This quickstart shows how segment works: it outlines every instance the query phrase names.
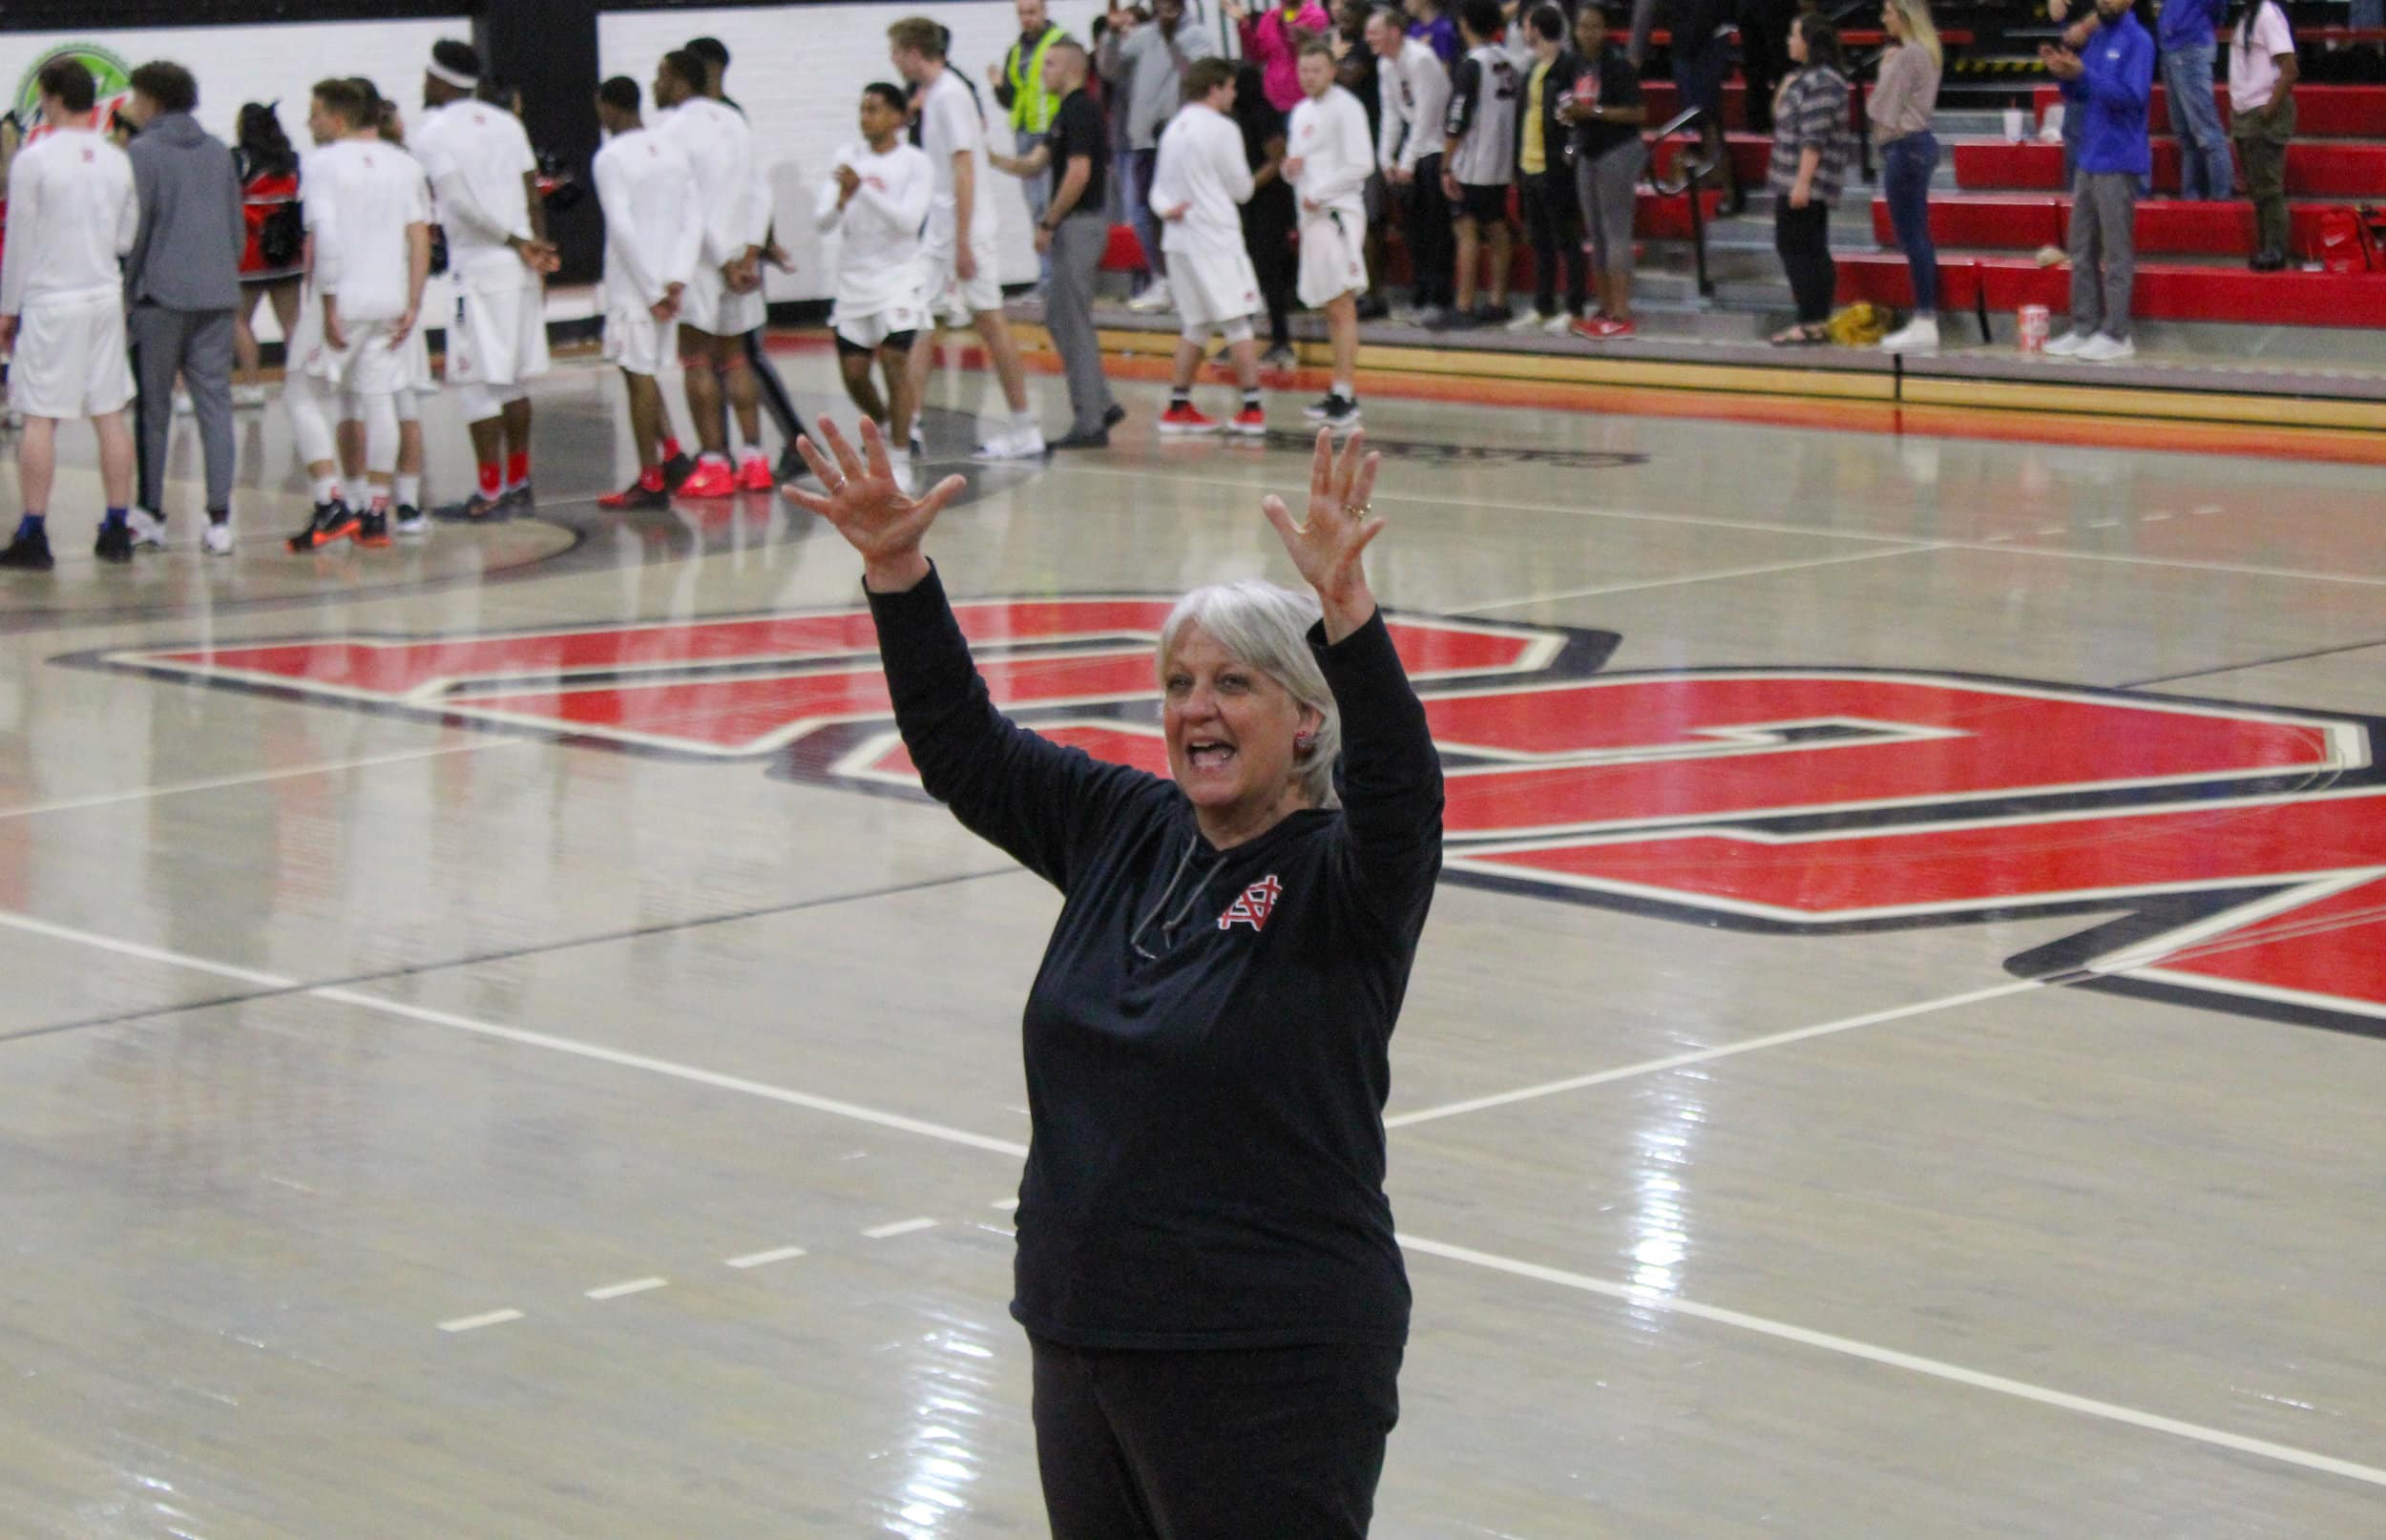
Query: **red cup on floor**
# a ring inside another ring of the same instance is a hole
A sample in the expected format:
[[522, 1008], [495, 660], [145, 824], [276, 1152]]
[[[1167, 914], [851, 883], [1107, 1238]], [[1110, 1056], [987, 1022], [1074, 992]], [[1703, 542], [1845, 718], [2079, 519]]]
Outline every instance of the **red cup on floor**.
[[2029, 304], [2019, 309], [2019, 348], [2022, 354], [2042, 354], [2049, 337], [2051, 319], [2049, 307], [2041, 304]]

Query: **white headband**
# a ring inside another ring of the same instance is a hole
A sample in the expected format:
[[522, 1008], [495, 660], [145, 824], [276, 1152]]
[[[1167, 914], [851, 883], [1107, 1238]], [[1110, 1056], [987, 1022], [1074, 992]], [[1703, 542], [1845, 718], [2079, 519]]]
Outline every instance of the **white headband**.
[[460, 90], [470, 91], [475, 89], [478, 83], [477, 77], [448, 67], [433, 59], [425, 66], [427, 73], [433, 77]]

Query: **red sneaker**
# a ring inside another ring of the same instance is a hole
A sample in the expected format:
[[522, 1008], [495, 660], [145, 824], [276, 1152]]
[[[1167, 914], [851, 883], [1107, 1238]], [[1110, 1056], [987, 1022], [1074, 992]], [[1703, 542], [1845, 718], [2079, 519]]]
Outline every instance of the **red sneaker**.
[[1159, 420], [1159, 432], [1164, 436], [1185, 436], [1209, 434], [1220, 430], [1221, 424], [1189, 405], [1172, 405]]
[[1267, 431], [1265, 410], [1258, 407], [1246, 406], [1239, 411], [1230, 423], [1230, 431], [1239, 436], [1255, 437], [1264, 437]]
[[1610, 317], [1597, 321], [1594, 335], [1598, 340], [1609, 340], [1633, 337], [1637, 334], [1637, 324], [1629, 319], [1619, 319]]
[[642, 482], [635, 481], [621, 490], [601, 495], [596, 500], [598, 508], [610, 510], [634, 510], [667, 507], [668, 495], [662, 487], [648, 488]]
[[771, 492], [777, 485], [771, 467], [766, 459], [759, 454], [750, 454], [743, 459], [737, 473], [737, 487], [741, 491]]
[[725, 461], [701, 460], [695, 469], [677, 489], [676, 495], [682, 498], [699, 499], [730, 498], [739, 490], [739, 475]]

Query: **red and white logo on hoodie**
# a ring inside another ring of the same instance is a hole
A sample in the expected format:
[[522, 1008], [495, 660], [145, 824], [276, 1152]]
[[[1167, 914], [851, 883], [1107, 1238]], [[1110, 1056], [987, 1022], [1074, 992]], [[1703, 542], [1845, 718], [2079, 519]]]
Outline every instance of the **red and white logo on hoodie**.
[[1281, 883], [1273, 873], [1250, 885], [1222, 912], [1217, 921], [1218, 929], [1224, 931], [1239, 924], [1248, 924], [1256, 933], [1263, 930], [1282, 892]]

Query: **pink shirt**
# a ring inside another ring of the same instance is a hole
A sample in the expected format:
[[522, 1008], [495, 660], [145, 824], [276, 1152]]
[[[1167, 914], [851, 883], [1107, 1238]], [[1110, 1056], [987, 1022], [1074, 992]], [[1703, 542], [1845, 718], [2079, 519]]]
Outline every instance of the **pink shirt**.
[[[1266, 10], [1244, 21], [1241, 31], [1245, 57], [1263, 71], [1264, 94], [1279, 113], [1288, 112], [1305, 97], [1298, 81], [1297, 57], [1282, 6], [1271, 4]], [[1317, 36], [1325, 36], [1332, 27], [1327, 12], [1318, 0], [1304, 0], [1290, 25]]]

